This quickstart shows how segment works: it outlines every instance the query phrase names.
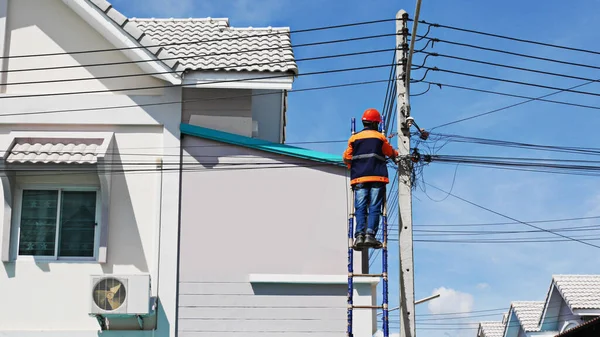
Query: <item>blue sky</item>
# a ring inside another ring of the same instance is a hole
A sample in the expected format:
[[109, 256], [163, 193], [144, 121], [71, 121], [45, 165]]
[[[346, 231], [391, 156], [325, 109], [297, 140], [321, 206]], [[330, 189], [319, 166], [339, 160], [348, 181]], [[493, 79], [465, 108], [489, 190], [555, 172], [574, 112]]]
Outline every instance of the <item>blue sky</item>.
[[[451, 312], [507, 308], [511, 300], [543, 300], [553, 273], [598, 273], [600, 262], [589, 257], [598, 252], [594, 249], [575, 242], [500, 244], [470, 244], [415, 242], [415, 290], [417, 299], [429, 296], [441, 287], [442, 298], [417, 306], [417, 320], [441, 316], [418, 316]], [[424, 168], [424, 178], [430, 183], [479, 204], [524, 221], [600, 215], [600, 184], [592, 177], [519, 172], [459, 166], [455, 183], [451, 186], [456, 166], [434, 163]], [[585, 49], [595, 49], [600, 29], [600, 0], [565, 3], [557, 0], [531, 2], [525, 1], [423, 0], [421, 20]], [[401, 7], [413, 15], [415, 2], [384, 0], [361, 1], [275, 0], [112, 0], [114, 6], [131, 17], [229, 17], [231, 26], [287, 26], [294, 30], [362, 21], [392, 18]], [[533, 102], [437, 130], [444, 133], [551, 145], [594, 146], [599, 140], [597, 111], [542, 102]], [[289, 142], [344, 140], [349, 136], [349, 121], [368, 107], [382, 108], [387, 84], [379, 84], [290, 94], [287, 133]], [[457, 119], [518, 102], [522, 99], [445, 88], [433, 88], [426, 94], [412, 99], [412, 114], [421, 127], [429, 128]], [[418, 188], [413, 199], [415, 229], [459, 229], [455, 227], [444, 228], [420, 227], [426, 225], [503, 222], [508, 220], [450, 197], [438, 203], [446, 195], [429, 187], [426, 194]], [[598, 56], [436, 28], [429, 35], [437, 38], [574, 62], [599, 65]], [[600, 78], [598, 71], [465, 48], [441, 43], [427, 51], [585, 77]], [[441, 58], [429, 58], [427, 66], [566, 88], [584, 81], [506, 69]], [[474, 78], [440, 72], [429, 73], [427, 80], [529, 96], [548, 94], [551, 90]], [[395, 31], [394, 21], [372, 25], [297, 34], [292, 35], [293, 44], [390, 33]], [[387, 79], [390, 70], [386, 68], [312, 76], [299, 76], [294, 85], [294, 89], [362, 81]], [[394, 36], [363, 41], [300, 48], [294, 49], [297, 58], [388, 48], [395, 46]], [[475, 330], [467, 330], [465, 325], [432, 325], [501, 319], [501, 311], [496, 311], [490, 316], [467, 314], [463, 320], [422, 321], [418, 325], [420, 337], [439, 336], [475, 336]], [[376, 54], [299, 63], [300, 73], [391, 63], [392, 53]], [[439, 154], [563, 158], [567, 155], [468, 144], [448, 144]], [[561, 92], [550, 99], [600, 106], [598, 97]], [[345, 146], [344, 142], [310, 145], [312, 149], [341, 154]], [[578, 221], [569, 223], [539, 224], [545, 228], [592, 225], [595, 221]], [[501, 227], [474, 227], [462, 229], [529, 230], [524, 224]], [[600, 87], [597, 83], [579, 88], [596, 93]], [[423, 92], [427, 85], [414, 84], [411, 93]], [[397, 305], [397, 286], [392, 286], [392, 307]], [[397, 259], [391, 258], [390, 267], [397, 271]], [[412, 78], [422, 78], [423, 71], [415, 71]], [[422, 56], [416, 55], [414, 64], [421, 64]], [[441, 236], [433, 239], [473, 238]], [[397, 249], [391, 249], [391, 257], [397, 256]], [[491, 234], [477, 238], [495, 238]], [[397, 283], [397, 273], [391, 276]]]

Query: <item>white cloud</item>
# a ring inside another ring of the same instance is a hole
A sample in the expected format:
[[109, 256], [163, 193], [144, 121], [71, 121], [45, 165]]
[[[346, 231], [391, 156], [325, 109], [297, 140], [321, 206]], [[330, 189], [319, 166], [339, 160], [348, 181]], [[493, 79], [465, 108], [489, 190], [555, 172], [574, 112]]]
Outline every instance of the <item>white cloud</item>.
[[471, 294], [461, 292], [450, 288], [441, 287], [433, 290], [432, 295], [436, 294], [440, 294], [440, 297], [429, 301], [428, 308], [431, 314], [440, 314], [472, 311], [474, 300]]
[[[374, 337], [383, 337], [383, 332], [382, 330], [378, 330], [373, 336]], [[392, 337], [398, 337], [401, 335], [398, 333], [390, 333], [389, 336]]]
[[229, 1], [215, 0], [206, 0], [202, 1], [188, 0], [133, 0], [123, 1], [114, 1], [122, 7], [130, 7], [135, 8], [135, 16], [168, 17], [226, 17], [230, 18], [230, 23], [234, 26], [267, 26], [275, 19], [281, 20], [283, 16], [287, 14], [285, 10], [289, 4], [281, 0], [262, 0], [258, 2], [255, 0], [233, 0]]
[[489, 284], [485, 283], [479, 283], [478, 285], [477, 283], [477, 288], [482, 290], [484, 289], [488, 289], [490, 287]]

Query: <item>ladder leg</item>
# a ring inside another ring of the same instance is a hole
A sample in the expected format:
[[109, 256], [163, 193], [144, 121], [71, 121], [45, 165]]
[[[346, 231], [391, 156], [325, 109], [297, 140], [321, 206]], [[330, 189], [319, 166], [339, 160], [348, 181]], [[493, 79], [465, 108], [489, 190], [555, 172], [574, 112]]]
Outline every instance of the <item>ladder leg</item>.
[[348, 221], [348, 284], [347, 303], [348, 307], [347, 318], [348, 319], [347, 326], [347, 337], [353, 337], [352, 327], [353, 321], [353, 271], [353, 246], [353, 215], [351, 214]]
[[382, 251], [382, 261], [383, 287], [382, 303], [383, 311], [382, 315], [383, 331], [383, 337], [389, 337], [389, 326], [388, 297], [388, 291], [389, 293], [388, 284], [388, 248], [387, 241], [388, 237], [387, 208], [387, 203], [385, 194], [384, 193], [383, 213], [382, 220], [383, 244]]
[[[348, 218], [348, 282], [347, 305], [347, 337], [353, 337], [353, 328], [352, 330], [353, 322], [353, 288], [353, 267], [354, 263], [353, 258], [354, 215], [354, 192], [351, 188], [351, 194], [352, 194], [350, 207], [351, 211]], [[356, 119], [352, 118], [351, 125], [351, 131], [353, 135], [355, 132], [355, 120]]]

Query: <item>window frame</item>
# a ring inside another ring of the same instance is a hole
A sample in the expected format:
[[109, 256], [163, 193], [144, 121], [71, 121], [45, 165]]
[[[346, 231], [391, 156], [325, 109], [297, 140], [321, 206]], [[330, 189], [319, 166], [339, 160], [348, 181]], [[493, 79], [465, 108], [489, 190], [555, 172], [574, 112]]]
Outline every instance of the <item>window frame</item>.
[[[98, 261], [99, 248], [100, 244], [101, 224], [100, 226], [101, 217], [102, 199], [100, 187], [95, 185], [70, 185], [62, 183], [50, 184], [26, 184], [17, 186], [14, 201], [13, 225], [15, 229], [13, 235], [13, 255], [16, 261], [56, 262], [93, 262]], [[58, 256], [58, 251], [60, 227], [59, 220], [57, 219], [55, 246], [55, 252], [53, 256], [27, 255], [20, 255], [19, 251], [23, 194], [24, 190], [58, 190], [59, 201], [58, 208], [62, 208], [62, 191], [92, 191], [96, 192], [96, 203], [94, 239], [93, 257], [80, 257], [74, 256], [62, 257]]]

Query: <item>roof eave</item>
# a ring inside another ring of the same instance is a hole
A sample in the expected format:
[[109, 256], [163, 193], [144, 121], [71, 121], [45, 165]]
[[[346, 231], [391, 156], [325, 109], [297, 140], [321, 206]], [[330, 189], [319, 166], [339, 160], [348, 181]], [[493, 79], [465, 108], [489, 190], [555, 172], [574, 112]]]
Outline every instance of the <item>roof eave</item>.
[[[137, 62], [136, 65], [144, 71], [154, 77], [168, 82], [174, 85], [181, 85], [181, 77], [177, 75], [177, 71], [181, 69], [177, 63], [172, 64], [176, 70], [170, 67], [156, 56], [149, 52], [147, 48], [126, 31], [124, 27], [129, 24], [134, 26], [128, 28], [134, 32], [137, 28], [134, 23], [129, 23], [127, 18], [113, 8], [108, 2], [102, 0], [94, 2], [105, 4], [105, 10], [101, 9], [100, 4], [95, 4], [87, 0], [82, 1], [76, 0], [61, 0], [106, 39], [117, 48], [124, 48], [120, 51], [131, 60]], [[123, 20], [122, 25], [117, 24], [116, 20]], [[147, 38], [142, 34], [138, 37], [141, 39]], [[109, 18], [109, 12], [114, 18]]]
[[538, 321], [538, 327], [542, 327], [544, 323], [551, 298], [551, 296], [555, 287], [555, 282], [554, 277], [553, 277], [549, 288], [547, 293], [543, 310], [539, 320]]
[[275, 90], [292, 90], [292, 86], [295, 78], [294, 74], [290, 72], [256, 71], [243, 71], [205, 70], [199, 69], [197, 70], [187, 70], [183, 80], [183, 85], [188, 88], [213, 88], [236, 89], [252, 89]]

